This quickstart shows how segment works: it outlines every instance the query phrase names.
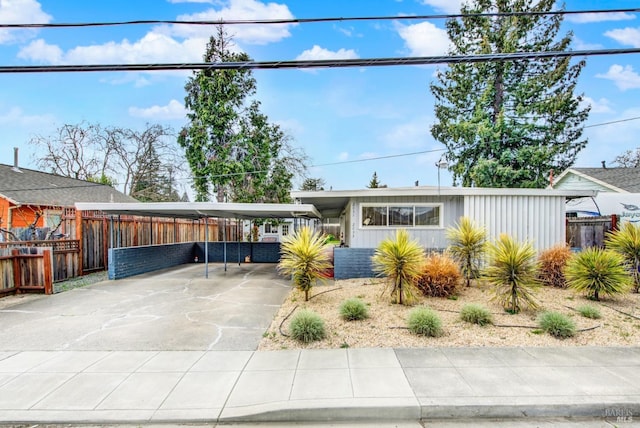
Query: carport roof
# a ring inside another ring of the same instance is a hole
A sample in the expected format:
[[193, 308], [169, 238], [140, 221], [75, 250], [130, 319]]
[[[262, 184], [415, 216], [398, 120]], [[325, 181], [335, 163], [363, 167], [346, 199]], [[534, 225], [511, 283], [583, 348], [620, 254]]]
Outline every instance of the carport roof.
[[117, 214], [160, 217], [197, 219], [206, 217], [213, 218], [228, 218], [243, 219], [266, 218], [322, 218], [319, 212], [312, 204], [280, 204], [258, 203], [223, 203], [201, 202], [164, 202], [142, 203], [83, 203], [79, 202], [75, 204], [76, 209], [84, 211], [100, 211], [110, 214]]

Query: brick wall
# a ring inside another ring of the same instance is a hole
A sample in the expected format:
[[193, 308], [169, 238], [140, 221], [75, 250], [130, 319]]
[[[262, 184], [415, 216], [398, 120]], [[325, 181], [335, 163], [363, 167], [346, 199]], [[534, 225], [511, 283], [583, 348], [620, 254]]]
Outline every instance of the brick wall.
[[[255, 243], [245, 242], [226, 242], [226, 262], [233, 263], [244, 262], [246, 257], [249, 256], [251, 261], [257, 263], [278, 263], [280, 259], [280, 243], [276, 242], [272, 243], [260, 242]], [[208, 252], [209, 262], [224, 262], [224, 243], [218, 242], [208, 242]], [[195, 256], [198, 256], [200, 261], [204, 261], [204, 242], [196, 243]]]
[[372, 269], [371, 258], [375, 252], [375, 248], [344, 248], [336, 247], [334, 250], [334, 279], [362, 278], [371, 278], [376, 276]]
[[195, 243], [191, 242], [189, 243], [145, 246], [109, 249], [108, 255], [109, 259], [108, 273], [109, 279], [119, 279], [131, 276], [194, 262]]

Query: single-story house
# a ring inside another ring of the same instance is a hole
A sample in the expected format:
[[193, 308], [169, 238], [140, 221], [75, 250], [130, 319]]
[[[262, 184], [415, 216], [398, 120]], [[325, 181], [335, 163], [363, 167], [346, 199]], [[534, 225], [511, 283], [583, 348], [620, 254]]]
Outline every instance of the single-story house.
[[[122, 193], [110, 186], [71, 178], [20, 167], [15, 160], [14, 165], [0, 164], [0, 230], [19, 232], [22, 228], [23, 232], [29, 228], [44, 231], [55, 228], [60, 222], [64, 209], [73, 208], [76, 202], [136, 202], [135, 199]], [[0, 233], [0, 240], [7, 239], [8, 232]], [[32, 239], [32, 236], [18, 236], [19, 239]], [[36, 239], [44, 239], [44, 236], [36, 236]]]
[[441, 250], [447, 247], [446, 229], [456, 224], [465, 215], [477, 224], [486, 228], [490, 240], [497, 238], [502, 232], [522, 241], [529, 240], [538, 251], [566, 241], [566, 226], [565, 207], [568, 200], [578, 197], [593, 197], [598, 192], [590, 190], [476, 188], [418, 186], [402, 188], [381, 188], [354, 190], [322, 191], [293, 191], [292, 196], [296, 202], [314, 205], [323, 217], [339, 217], [341, 227], [340, 237], [346, 248], [335, 248], [335, 278], [364, 277], [371, 276], [370, 257], [382, 239], [393, 236], [398, 228], [406, 228], [426, 249]]
[[609, 216], [614, 214], [618, 216], [620, 221], [640, 221], [640, 168], [610, 168], [604, 166], [600, 168], [569, 168], [559, 175], [549, 187], [558, 190], [594, 190], [598, 192], [597, 196], [573, 199], [567, 205], [567, 212], [576, 216]]

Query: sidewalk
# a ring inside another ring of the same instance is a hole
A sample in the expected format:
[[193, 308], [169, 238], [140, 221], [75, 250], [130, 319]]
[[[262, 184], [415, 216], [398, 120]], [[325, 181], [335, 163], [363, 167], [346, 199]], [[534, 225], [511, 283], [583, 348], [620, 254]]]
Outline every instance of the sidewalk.
[[621, 424], [640, 421], [640, 348], [559, 347], [555, 348], [463, 348], [286, 350], [273, 352], [231, 351], [46, 351], [0, 352], [0, 423], [193, 423], [291, 421], [411, 421], [435, 419], [490, 417], [497, 418], [594, 417]]

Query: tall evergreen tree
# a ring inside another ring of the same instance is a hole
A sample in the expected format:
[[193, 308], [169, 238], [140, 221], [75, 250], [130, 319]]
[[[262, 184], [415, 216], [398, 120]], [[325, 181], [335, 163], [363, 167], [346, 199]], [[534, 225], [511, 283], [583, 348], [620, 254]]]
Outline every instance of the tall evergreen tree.
[[380, 182], [378, 181], [377, 172], [374, 171], [373, 175], [367, 187], [370, 188], [379, 188], [380, 186]]
[[[196, 201], [208, 201], [211, 189], [215, 192], [217, 201], [222, 202], [228, 199], [238, 202], [288, 202], [293, 176], [304, 169], [304, 156], [292, 148], [284, 132], [276, 125], [269, 123], [267, 116], [260, 112], [260, 103], [252, 99], [256, 91], [256, 82], [250, 69], [210, 69], [195, 72], [185, 85], [186, 92], [185, 105], [188, 110], [189, 123], [181, 132], [177, 142], [183, 147], [193, 175]], [[204, 57], [204, 62], [243, 62], [252, 60], [246, 53], [232, 51], [231, 42], [222, 25], [218, 24], [216, 34], [210, 38]]]
[[[589, 108], [580, 105], [583, 96], [574, 94], [579, 75], [586, 62], [582, 61], [572, 64], [570, 58], [546, 58], [451, 64], [447, 69], [438, 71], [437, 82], [430, 86], [436, 99], [435, 106], [436, 123], [431, 128], [432, 136], [447, 147], [446, 155], [456, 185], [486, 187], [545, 187], [550, 170], [561, 171], [572, 165], [579, 151], [586, 146], [587, 140], [582, 138], [583, 122], [587, 119]], [[519, 52], [566, 51], [570, 46], [572, 34], [558, 35], [563, 15], [526, 15], [527, 12], [547, 12], [553, 9], [556, 0], [472, 0], [462, 7], [461, 13], [469, 16], [448, 20], [446, 26], [452, 45], [452, 55], [504, 54]], [[477, 16], [489, 12], [525, 12], [516, 16]]]

